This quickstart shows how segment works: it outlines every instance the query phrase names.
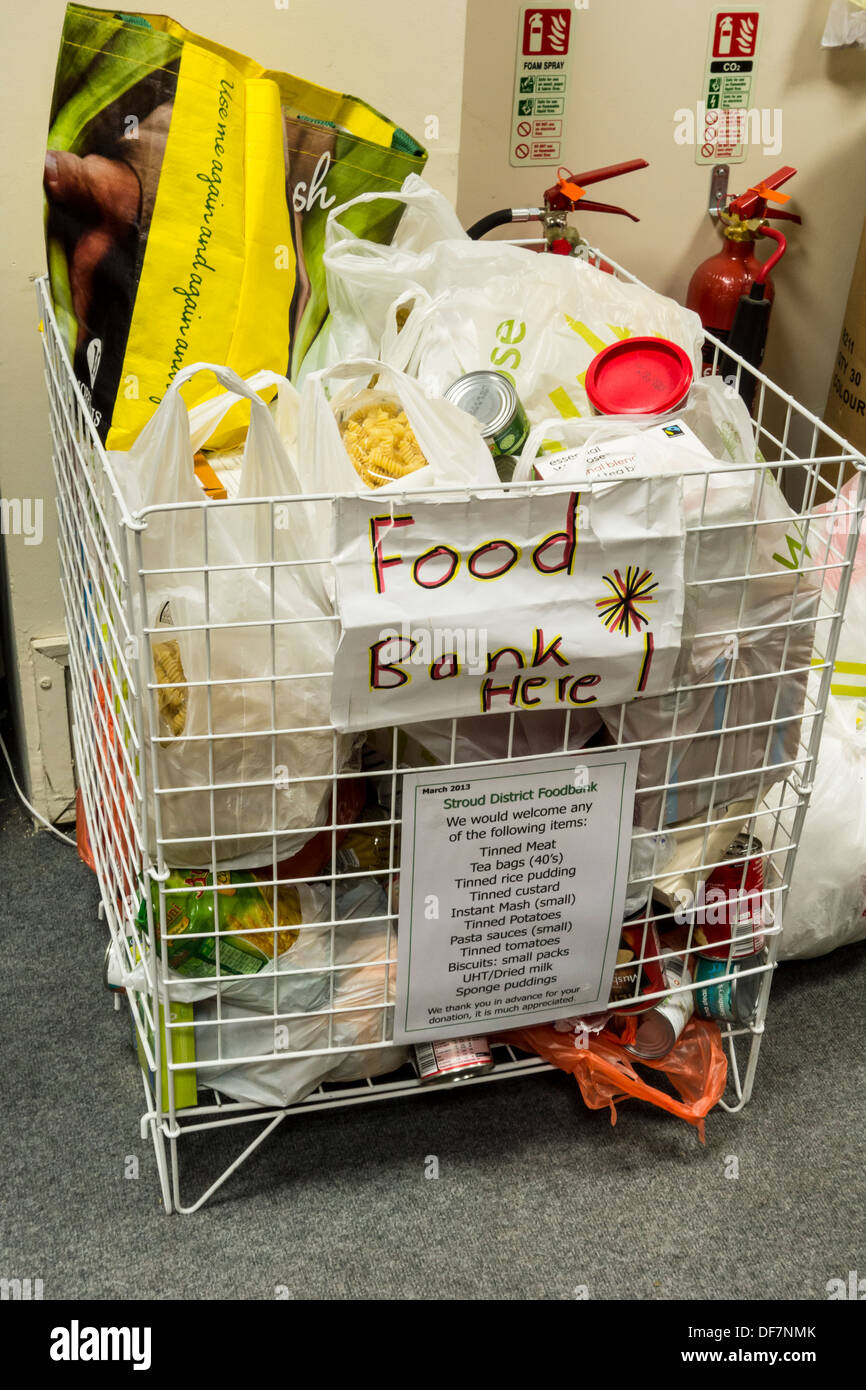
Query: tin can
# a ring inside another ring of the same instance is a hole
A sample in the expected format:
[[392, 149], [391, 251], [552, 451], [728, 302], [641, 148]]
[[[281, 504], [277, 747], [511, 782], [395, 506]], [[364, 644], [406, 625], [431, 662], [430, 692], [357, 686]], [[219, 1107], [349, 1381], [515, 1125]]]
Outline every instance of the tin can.
[[598, 415], [660, 415], [673, 411], [686, 402], [693, 379], [693, 368], [688, 354], [677, 344], [664, 338], [646, 337], [633, 337], [616, 342], [601, 350], [590, 364], [585, 376], [585, 390], [594, 413]]
[[421, 1084], [458, 1079], [485, 1074], [493, 1069], [494, 1063], [487, 1039], [481, 1037], [421, 1043], [414, 1046], [419, 1079]]
[[[637, 1057], [652, 1060], [664, 1057], [671, 1049], [682, 1033], [695, 1008], [693, 990], [684, 990], [664, 998], [640, 1017], [634, 1042], [626, 1046], [626, 1051]], [[688, 983], [691, 979], [689, 968], [683, 958], [671, 957], [662, 963], [665, 984], [672, 989]]]
[[449, 386], [444, 394], [446, 399], [475, 418], [481, 426], [481, 433], [495, 459], [516, 454], [523, 446], [529, 434], [529, 422], [511, 381], [501, 373], [488, 370], [479, 370], [462, 376]]
[[765, 946], [763, 907], [763, 874], [762, 843], [755, 837], [741, 833], [728, 847], [723, 858], [742, 862], [721, 865], [712, 872], [705, 885], [704, 902], [696, 911], [694, 941], [701, 955], [725, 961], [729, 958], [740, 960], [760, 953]]
[[[740, 975], [740, 967], [733, 965], [732, 972], [728, 972], [726, 961], [706, 959], [698, 960], [695, 975], [696, 984], [700, 986], [695, 992], [695, 1011], [701, 1018], [718, 1020], [741, 1024], [747, 1024], [755, 1013], [763, 973]], [[729, 973], [733, 973], [734, 978], [717, 983], [712, 982]]]
[[641, 957], [659, 957], [662, 949], [658, 932], [654, 922], [650, 920], [646, 926], [645, 947], [643, 951], [645, 908], [636, 915], [640, 918], [640, 924], [623, 923], [621, 945], [613, 975], [610, 997], [611, 1008], [617, 1013], [628, 1014], [642, 1013], [652, 1009], [655, 1001], [635, 998], [640, 980], [640, 994], [656, 994], [665, 987], [661, 960], [655, 959], [641, 961]]

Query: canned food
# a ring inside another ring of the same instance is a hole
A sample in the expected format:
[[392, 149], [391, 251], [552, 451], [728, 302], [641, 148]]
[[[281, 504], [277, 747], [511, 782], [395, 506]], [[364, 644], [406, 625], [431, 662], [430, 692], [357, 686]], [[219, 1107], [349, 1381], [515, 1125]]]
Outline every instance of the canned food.
[[[671, 1049], [682, 1033], [695, 1008], [693, 993], [690, 989], [668, 996], [644, 1013], [638, 1023], [634, 1042], [626, 1046], [626, 1051], [637, 1057], [652, 1060], [664, 1057]], [[672, 989], [688, 983], [691, 977], [689, 969], [683, 958], [673, 957], [661, 962], [666, 985]]]
[[513, 455], [521, 449], [529, 434], [529, 422], [512, 383], [504, 374], [488, 370], [479, 370], [458, 378], [444, 393], [446, 399], [475, 418], [481, 426], [481, 432], [494, 458]]
[[414, 1047], [420, 1083], [426, 1083], [458, 1079], [488, 1073], [493, 1069], [494, 1063], [487, 1039], [483, 1037], [477, 1037], [437, 1042], [420, 1043]]
[[692, 384], [693, 368], [689, 355], [677, 344], [664, 338], [634, 337], [619, 341], [601, 350], [590, 364], [585, 377], [585, 391], [595, 414], [630, 415], [661, 415], [676, 409], [685, 402]]
[[722, 864], [711, 873], [705, 885], [703, 903], [696, 909], [694, 941], [701, 954], [718, 960], [741, 959], [761, 953], [765, 946], [763, 907], [763, 874], [762, 843], [755, 837], [740, 833], [730, 845], [723, 856], [725, 860], [745, 861], [745, 876], [743, 862]]
[[657, 959], [642, 960], [641, 957], [659, 957], [662, 949], [657, 929], [653, 921], [647, 922], [644, 950], [644, 928], [645, 908], [639, 911], [640, 924], [625, 923], [622, 929], [621, 946], [613, 976], [610, 997], [610, 1005], [617, 1013], [630, 1014], [641, 1013], [652, 1009], [654, 1002], [635, 998], [640, 984], [640, 994], [656, 994], [665, 987], [661, 961]]
[[739, 970], [743, 967], [732, 966], [733, 979], [724, 980], [717, 984], [711, 982], [728, 973], [726, 962], [708, 959], [699, 959], [695, 972], [695, 982], [701, 987], [695, 990], [695, 1012], [702, 1018], [719, 1020], [740, 1024], [747, 1024], [755, 1013], [763, 972], [740, 975]]

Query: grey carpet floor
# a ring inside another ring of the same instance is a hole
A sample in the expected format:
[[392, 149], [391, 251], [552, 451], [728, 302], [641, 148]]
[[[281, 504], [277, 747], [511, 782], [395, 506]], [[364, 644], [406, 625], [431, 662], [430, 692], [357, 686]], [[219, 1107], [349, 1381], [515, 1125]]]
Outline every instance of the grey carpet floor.
[[[181, 1299], [252, 1298], [379, 1299], [572, 1299], [581, 1285], [592, 1299], [825, 1299], [827, 1281], [866, 1268], [864, 1243], [862, 1029], [865, 947], [853, 946], [816, 961], [779, 967], [753, 1101], [740, 1116], [710, 1115], [704, 1147], [687, 1124], [640, 1104], [623, 1104], [614, 1129], [606, 1112], [587, 1112], [572, 1079], [556, 1074], [289, 1119], [196, 1216], [166, 1216], [161, 1208], [153, 1149], [138, 1133], [143, 1100], [126, 1011], [116, 1014], [101, 981], [106, 928], [98, 921], [96, 880], [71, 849], [30, 828], [5, 779], [0, 784], [0, 914], [4, 946], [0, 1276], [43, 1279], [45, 1298]], [[237, 1131], [191, 1137], [181, 1149], [185, 1199], [202, 1192], [240, 1148]], [[438, 1157], [439, 1179], [425, 1179], [425, 1159]], [[139, 1178], [124, 1177], [130, 1155], [138, 1158]], [[725, 1177], [731, 1155], [738, 1159], [739, 1178]]]

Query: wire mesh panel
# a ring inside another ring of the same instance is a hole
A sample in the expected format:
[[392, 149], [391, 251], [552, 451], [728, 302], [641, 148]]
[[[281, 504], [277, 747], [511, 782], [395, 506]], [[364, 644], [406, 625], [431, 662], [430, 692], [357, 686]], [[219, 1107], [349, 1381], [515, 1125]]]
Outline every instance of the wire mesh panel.
[[[720, 1022], [731, 1063], [726, 1107], [737, 1110], [750, 1097], [793, 862], [809, 797], [863, 502], [863, 481], [843, 494], [843, 481], [864, 462], [789, 396], [717, 345], [716, 358], [733, 394], [749, 389], [758, 459], [730, 460], [684, 475], [686, 542], [684, 641], [669, 690], [613, 707], [508, 712], [478, 718], [451, 718], [348, 736], [330, 723], [331, 668], [338, 635], [326, 527], [335, 498], [329, 495], [230, 499], [148, 507], [131, 516], [70, 371], [43, 284], [40, 294], [60, 522], [61, 576], [70, 642], [75, 753], [84, 817], [111, 934], [114, 965], [132, 1008], [165, 1204], [194, 1210], [288, 1114], [421, 1092], [412, 1051], [394, 1042], [403, 775], [429, 765], [460, 771], [600, 748], [640, 752], [624, 929], [610, 1007], [635, 1015], [662, 1001], [689, 1014], [699, 994], [731, 988], [735, 1005]], [[265, 1127], [190, 1208], [181, 1203], [177, 1146], [182, 1132], [256, 1121]], [[548, 1064], [493, 1035], [495, 1069], [476, 1081], [526, 1075]], [[300, 554], [294, 541], [300, 533], [316, 536], [320, 548]], [[470, 489], [479, 498], [527, 484]]]

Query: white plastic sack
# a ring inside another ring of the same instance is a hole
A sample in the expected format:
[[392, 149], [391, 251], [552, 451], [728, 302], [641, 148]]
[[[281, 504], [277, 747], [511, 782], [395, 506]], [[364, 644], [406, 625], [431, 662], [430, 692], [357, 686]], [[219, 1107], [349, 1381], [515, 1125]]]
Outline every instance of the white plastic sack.
[[829, 699], [809, 808], [806, 814], [788, 896], [785, 903], [779, 955], [781, 959], [813, 957], [866, 937], [866, 725], [856, 728], [856, 702]]
[[859, 531], [843, 618], [840, 625], [831, 691], [834, 695], [862, 700], [866, 711], [866, 520], [857, 505], [858, 479], [856, 475], [846, 483], [832, 502], [818, 507], [817, 511], [827, 517], [813, 523], [820, 540], [818, 548], [822, 563], [827, 563], [824, 586], [827, 603], [835, 610], [840, 577], [846, 572], [841, 567], [846, 557], [851, 528]]
[[777, 621], [740, 638], [736, 656], [725, 652], [725, 637], [703, 638], [686, 651], [675, 684], [688, 687], [675, 694], [658, 696], [599, 711], [613, 738], [642, 743], [634, 823], [649, 829], [658, 826], [662, 793], [648, 790], [669, 783], [663, 824], [666, 828], [704, 812], [712, 798], [715, 807], [763, 792], [789, 773], [798, 754], [801, 723], [814, 638], [814, 622], [807, 619], [787, 628], [790, 600], [777, 608]]
[[[216, 1028], [217, 1006], [215, 998], [196, 1006], [196, 1058], [201, 1061], [224, 1057], [225, 1067], [201, 1069], [198, 1082], [233, 1098], [263, 1104], [290, 1105], [301, 1100], [325, 1080], [345, 1080], [378, 1075], [397, 1068], [407, 1060], [408, 1050], [394, 1045], [362, 1051], [320, 1051], [314, 1056], [282, 1058], [264, 1054], [321, 1049], [348, 1049], [368, 1046], [389, 1039], [393, 1030], [393, 1004], [396, 986], [396, 937], [392, 931], [389, 963], [387, 924], [383, 921], [355, 921], [351, 918], [380, 918], [387, 913], [387, 902], [380, 886], [373, 878], [361, 880], [338, 900], [339, 921], [333, 931], [333, 964], [341, 968], [333, 971], [333, 1014], [326, 1013], [331, 1007], [331, 927], [304, 928], [292, 949], [280, 958], [275, 994], [275, 977], [261, 974], [233, 983], [220, 1001], [220, 1016], [226, 1025]], [[272, 1015], [303, 1012], [308, 1016], [276, 1020]]]
[[[311, 534], [306, 504], [290, 503], [300, 490], [295, 469], [267, 406], [246, 383], [225, 368], [206, 364], [182, 370], [130, 452], [112, 458], [132, 512], [165, 505], [168, 509], [146, 512], [141, 551], [147, 595], [136, 620], [150, 631], [151, 656], [175, 641], [184, 679], [173, 688], [185, 693], [184, 717], [172, 723], [155, 690], [148, 705], [149, 737], [157, 738], [158, 806], [148, 805], [153, 834], [160, 833], [166, 862], [176, 867], [210, 866], [213, 854], [220, 867], [251, 867], [277, 852], [279, 858], [298, 850], [323, 820], [333, 772], [340, 770], [351, 746], [326, 728], [336, 631], [324, 583], [318, 566], [285, 567], [278, 562], [305, 561], [322, 549]], [[253, 401], [237, 502], [207, 502], [194, 474], [189, 418], [179, 387], [198, 370], [212, 371], [226, 391]], [[241, 504], [241, 499], [284, 497], [285, 525], [273, 524], [269, 505]], [[155, 681], [153, 661], [145, 663], [144, 679]]]
[[[493, 461], [475, 420], [446, 400], [431, 399], [413, 379], [373, 358], [347, 361], [308, 375], [301, 390], [300, 429], [303, 442], [299, 463], [301, 480], [308, 493], [370, 492], [351, 461], [341, 437], [339, 421], [376, 397], [400, 403], [428, 465], [376, 488], [377, 495], [442, 486], [497, 485], [498, 478]], [[329, 380], [346, 383], [329, 401], [324, 384]], [[368, 391], [367, 384], [373, 376], [377, 377], [375, 392]]]
[[[804, 528], [784, 498], [771, 472], [766, 467], [743, 468], [756, 461], [753, 427], [741, 398], [717, 377], [697, 378], [683, 407], [663, 417], [605, 417], [543, 422], [532, 430], [515, 471], [515, 480], [528, 479], [543, 444], [587, 451], [592, 446], [682, 419], [713, 458], [679, 442], [671, 446], [672, 465], [682, 468], [686, 534], [683, 645], [673, 684], [687, 689], [599, 711], [613, 738], [645, 743], [640, 760], [635, 822], [648, 828], [658, 824], [662, 794], [644, 791], [670, 780], [664, 825], [668, 826], [699, 814], [713, 797], [716, 806], [752, 795], [762, 781], [765, 789], [786, 772], [784, 766], [796, 756], [811, 655], [821, 573], [802, 572]], [[818, 533], [812, 531], [806, 565], [822, 564]], [[647, 450], [645, 472], [661, 471], [655, 449]], [[679, 710], [668, 777], [668, 758], [675, 708]], [[733, 726], [762, 724], [766, 727], [727, 733]], [[572, 465], [578, 477], [581, 454]], [[768, 721], [775, 723], [768, 741]]]
[[[252, 979], [259, 994], [266, 988], [263, 982], [270, 979], [269, 989], [273, 990], [274, 960], [269, 958], [254, 976], [241, 975], [224, 978], [218, 982], [208, 975], [197, 976], [185, 975], [170, 967], [163, 971], [160, 947], [158, 945], [155, 967], [159, 985], [166, 983], [169, 1000], [173, 1003], [195, 1003], [214, 998], [219, 992], [223, 1000], [235, 997], [242, 999], [247, 985]], [[305, 928], [330, 919], [330, 891], [324, 884], [314, 882], [296, 884], [302, 922]], [[139, 959], [131, 970], [126, 968], [123, 957], [110, 959], [107, 983], [129, 990], [145, 993], [152, 989], [152, 972], [149, 960]], [[304, 964], [305, 943], [312, 939], [306, 931], [300, 931], [293, 946], [278, 958], [278, 969], [282, 970], [290, 956]], [[302, 951], [295, 952], [299, 944]]]
[[822, 41], [822, 47], [838, 47], [856, 44], [866, 47], [866, 0], [832, 0]]
[[[499, 241], [485, 242], [440, 234], [447, 223], [442, 196], [428, 189], [418, 176], [409, 176], [400, 195], [414, 209], [416, 233], [411, 244], [382, 247], [355, 237], [340, 223], [351, 202], [329, 213], [324, 257], [332, 315], [332, 337], [342, 352], [379, 356], [416, 377], [431, 394], [440, 395], [460, 374], [486, 368], [508, 372], [531, 422], [545, 419], [557, 409], [564, 415], [590, 412], [581, 378], [599, 349], [626, 336], [656, 334], [674, 340], [688, 352], [699, 374], [703, 330], [697, 315], [650, 289], [621, 281], [577, 258], [540, 254]], [[406, 306], [415, 299], [415, 307], [398, 334], [394, 301]]]
[[[419, 266], [427, 264], [429, 249], [442, 240], [469, 241], [449, 200], [418, 176], [409, 174], [400, 191], [392, 194], [368, 193], [332, 209], [326, 222], [324, 262], [330, 314], [327, 327], [329, 361], [357, 357], [376, 357], [392, 303], [409, 287], [416, 289]], [[404, 203], [405, 210], [390, 244], [386, 247], [358, 237], [341, 221], [346, 211], [356, 205], [384, 199]]]

